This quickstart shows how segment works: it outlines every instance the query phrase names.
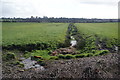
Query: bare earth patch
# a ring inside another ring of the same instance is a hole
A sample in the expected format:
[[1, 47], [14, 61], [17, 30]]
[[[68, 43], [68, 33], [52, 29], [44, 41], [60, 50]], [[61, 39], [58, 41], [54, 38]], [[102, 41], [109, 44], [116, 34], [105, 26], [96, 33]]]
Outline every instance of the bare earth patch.
[[3, 78], [120, 78], [120, 73], [118, 69], [119, 65], [119, 60], [118, 60], [120, 56], [119, 55], [118, 53], [113, 53], [111, 54], [110, 54], [99, 56], [88, 57], [75, 59], [63, 60], [52, 60], [46, 61], [46, 66], [44, 66], [45, 68], [45, 70], [33, 69], [31, 69], [23, 71], [17, 67], [16, 66], [12, 66], [4, 64], [4, 61], [3, 64]]

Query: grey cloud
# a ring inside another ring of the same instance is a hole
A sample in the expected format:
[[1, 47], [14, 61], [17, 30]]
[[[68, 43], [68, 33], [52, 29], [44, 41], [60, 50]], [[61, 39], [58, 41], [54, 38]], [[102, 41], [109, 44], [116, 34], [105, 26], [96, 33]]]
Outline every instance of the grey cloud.
[[114, 6], [118, 4], [118, 0], [105, 0], [107, 1], [101, 0], [80, 0], [79, 2], [83, 4], [87, 4], [96, 5], [105, 5]]
[[32, 5], [28, 3], [24, 3], [24, 4], [12, 2], [7, 2], [3, 1], [2, 4], [2, 16], [11, 17], [15, 17], [16, 16], [21, 17], [19, 16], [25, 17], [23, 16], [30, 15], [28, 16], [33, 15], [34, 15], [35, 11], [33, 6], [32, 8]]
[[118, 7], [118, 17], [120, 20], [120, 2], [119, 0]]
[[[94, 17], [101, 17], [97, 14], [94, 13], [96, 13], [94, 10], [96, 10], [94, 6], [90, 6], [89, 8], [89, 5], [83, 5], [81, 4], [86, 4], [95, 5], [97, 9], [98, 8], [99, 8], [98, 12], [101, 11], [106, 11], [103, 15], [103, 16], [103, 17], [107, 17], [108, 16], [104, 16], [104, 15], [109, 14], [109, 13], [112, 14], [116, 13], [117, 10], [113, 8], [117, 8], [114, 6], [112, 7], [106, 6], [107, 5], [114, 5], [114, 4], [116, 5], [117, 1], [116, 3], [117, 0], [61, 0], [62, 1], [58, 0], [59, 1], [53, 0], [36, 0], [36, 2], [33, 0], [4, 0], [4, 1], [2, 0], [2, 16], [5, 17], [26, 17], [35, 16], [39, 16], [41, 17], [45, 15], [49, 17], [49, 16], [51, 17], [52, 16], [59, 17], [63, 16], [68, 17], [74, 16], [72, 17], [86, 17], [87, 15], [91, 17], [91, 16]], [[93, 12], [91, 12], [91, 14], [87, 14], [86, 14], [89, 9], [93, 9], [93, 10]], [[105, 7], [105, 9], [104, 9], [100, 7]], [[67, 2], [67, 6], [65, 2], [65, 1]], [[101, 5], [106, 5], [105, 6], [101, 6]], [[95, 16], [91, 15], [94, 14], [96, 15], [94, 15]], [[80, 11], [78, 10], [81, 9]], [[98, 4], [99, 6], [97, 6]]]
[[2, 5], [2, 16], [12, 15], [13, 14], [13, 10], [14, 8], [12, 4], [8, 2], [3, 2]]

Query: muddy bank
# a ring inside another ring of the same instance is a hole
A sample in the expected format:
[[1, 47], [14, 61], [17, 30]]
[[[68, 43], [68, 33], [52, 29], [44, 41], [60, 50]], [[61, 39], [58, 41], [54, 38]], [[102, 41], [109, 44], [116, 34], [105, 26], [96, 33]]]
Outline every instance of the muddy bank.
[[65, 60], [61, 60], [47, 61], [46, 63], [45, 70], [41, 70], [31, 69], [24, 71], [20, 71], [21, 69], [16, 66], [5, 65], [3, 61], [3, 78], [120, 78], [120, 73], [118, 69], [119, 65], [119, 61], [118, 59], [120, 56], [118, 53], [114, 53], [112, 54], [111, 54], [100, 56], [89, 57], [76, 59]]

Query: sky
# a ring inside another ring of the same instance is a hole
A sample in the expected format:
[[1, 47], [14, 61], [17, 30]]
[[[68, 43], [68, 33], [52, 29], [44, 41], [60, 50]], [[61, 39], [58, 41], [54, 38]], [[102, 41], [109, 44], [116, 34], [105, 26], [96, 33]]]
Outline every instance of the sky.
[[36, 16], [41, 17], [45, 16], [52, 17], [60, 17], [77, 18], [105, 18], [103, 19], [110, 18], [118, 18], [118, 4], [119, 0], [0, 0], [0, 8], [2, 8], [0, 12], [2, 13], [1, 17], [20, 17], [24, 18], [34, 16], [34, 17]]

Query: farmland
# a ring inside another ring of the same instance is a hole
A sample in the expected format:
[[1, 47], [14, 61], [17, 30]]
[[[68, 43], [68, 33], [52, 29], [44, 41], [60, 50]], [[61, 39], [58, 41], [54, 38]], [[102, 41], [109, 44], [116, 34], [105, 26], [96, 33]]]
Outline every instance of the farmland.
[[[66, 37], [67, 36], [71, 37], [69, 36], [73, 34], [73, 33], [69, 34], [65, 33], [68, 31], [68, 23], [3, 23], [3, 43], [3, 49], [16, 49], [26, 51], [31, 51], [35, 49], [36, 50], [43, 50], [45, 49], [54, 50], [61, 47], [65, 47], [65, 43]], [[73, 26], [75, 25], [77, 30], [74, 31], [79, 31], [74, 33], [76, 35], [77, 34], [76, 38], [75, 38], [78, 42], [77, 46], [79, 47], [78, 50], [82, 50], [82, 48], [85, 49], [89, 52], [89, 50], [96, 49], [96, 44], [101, 44], [101, 46], [104, 45], [100, 43], [100, 41], [105, 42], [107, 46], [108, 47], [112, 49], [113, 45], [118, 46], [118, 42], [117, 44], [118, 38], [118, 28], [117, 23], [75, 23]], [[83, 40], [77, 37], [82, 36], [84, 40]], [[68, 37], [67, 43], [71, 42], [70, 41], [70, 39]], [[89, 37], [87, 36], [91, 36], [90, 38], [86, 38], [84, 37]], [[97, 36], [99, 40], [94, 36], [97, 35]], [[84, 45], [81, 47], [79, 46]], [[69, 47], [69, 46], [70, 45], [66, 46]], [[99, 43], [94, 43], [97, 42]], [[45, 52], [44, 50], [43, 52]], [[47, 50], [46, 52], [48, 52]]]
[[82, 33], [88, 35], [92, 35], [96, 34], [100, 36], [101, 37], [114, 38], [118, 38], [118, 23], [76, 23], [76, 25], [78, 28], [80, 33]]
[[[100, 49], [104, 49], [107, 48], [108, 50], [108, 48], [112, 50], [114, 47], [120, 45], [118, 38], [118, 23], [85, 23], [87, 24], [81, 23], [76, 23], [78, 24], [74, 24], [76, 25], [81, 36], [86, 37], [90, 36], [87, 40], [86, 38], [86, 42], [88, 40], [89, 43], [91, 39], [94, 44], [95, 46], [96, 44], [101, 46], [102, 48]], [[93, 44], [92, 43], [87, 45], [92, 45], [90, 46], [91, 48]]]
[[[20, 45], [39, 43], [43, 42], [44, 43], [51, 42], [49, 43], [59, 42], [63, 43], [64, 42], [67, 29], [68, 23], [4, 23], [2, 24], [3, 26], [3, 46], [6, 46], [14, 44], [15, 45]], [[101, 37], [113, 39], [114, 38], [116, 38], [117, 40], [118, 36], [118, 24], [116, 23], [78, 23], [74, 24], [76, 25], [80, 33], [87, 35], [92, 35], [96, 34]]]
[[[71, 35], [74, 35], [75, 39], [76, 41], [77, 39], [77, 45], [76, 47], [78, 52], [84, 54], [72, 55], [62, 55], [62, 57], [71, 56], [69, 57], [87, 56], [92, 55], [90, 56], [95, 56], [103, 53], [106, 52], [108, 53], [110, 51], [103, 50], [103, 52], [101, 51], [97, 51], [100, 49], [106, 49], [110, 48], [110, 50], [114, 49], [114, 45], [117, 46], [118, 46], [117, 41], [118, 34], [118, 30], [117, 23], [77, 23], [68, 25], [68, 23], [3, 23], [3, 49], [13, 50], [16, 49], [22, 51], [29, 51], [31, 52], [27, 52], [24, 56], [26, 57], [30, 57], [30, 55], [35, 56], [43, 56], [41, 57], [45, 59], [49, 59], [53, 56], [48, 55], [51, 54], [56, 49], [58, 49], [64, 47], [69, 47], [71, 38], [70, 40]], [[86, 38], [84, 37], [89, 37], [87, 36], [91, 36], [90, 38]], [[99, 45], [102, 47], [97, 48], [98, 46]], [[97, 35], [98, 39], [94, 36]], [[103, 45], [104, 41], [106, 43]], [[68, 54], [71, 54], [67, 52], [65, 52]], [[58, 54], [62, 54], [60, 53], [58, 52]], [[68, 30], [72, 29], [71, 30], [71, 31]], [[80, 35], [81, 37], [81, 38], [79, 37]], [[67, 46], [64, 45], [67, 44]], [[59, 57], [59, 56], [60, 55], [56, 56]], [[95, 53], [97, 54], [92, 54]], [[57, 57], [52, 57], [55, 58]], [[101, 44], [100, 42], [101, 40]], [[66, 49], [67, 51], [67, 48]]]
[[[7, 23], [3, 23], [2, 32], [3, 42], [2, 40], [3, 46], [3, 51], [2, 55], [3, 63], [3, 76], [6, 77], [11, 77], [11, 75], [15, 77], [15, 75], [19, 76], [24, 77], [23, 73], [24, 74], [30, 75], [28, 73], [32, 74], [32, 76], [38, 76], [39, 77], [44, 71], [48, 72], [43, 74], [46, 75], [51, 76], [51, 71], [56, 75], [56, 71], [60, 69], [64, 71], [63, 72], [68, 70], [70, 68], [69, 72], [66, 74], [70, 73], [70, 75], [74, 76], [72, 70], [75, 72], [74, 70], [79, 71], [76, 73], [82, 73], [80, 74], [87, 73], [83, 71], [86, 71], [87, 67], [91, 67], [95, 72], [96, 70], [94, 67], [98, 64], [105, 64], [107, 67], [109, 63], [110, 64], [109, 66], [113, 68], [110, 63], [111, 57], [113, 62], [112, 64], [116, 66], [117, 64], [118, 66], [117, 60], [116, 56], [113, 57], [112, 55], [118, 55], [116, 52], [118, 51], [114, 48], [119, 46], [119, 43], [117, 43], [118, 39], [118, 28], [117, 23], [66, 23], [23, 23], [11, 22], [12, 23], [5, 22]], [[71, 46], [70, 41], [74, 40], [77, 42], [76, 46]], [[34, 75], [34, 71], [36, 73], [37, 71], [41, 71], [40, 74], [36, 74]], [[61, 73], [57, 73], [57, 74], [61, 74], [62, 73], [62, 77], [64, 74], [61, 70]], [[45, 69], [47, 70], [42, 70], [41, 67]], [[110, 72], [109, 73], [113, 75], [114, 73]], [[37, 61], [34, 64], [33, 61]], [[92, 73], [92, 76], [96, 74]], [[103, 65], [102, 67], [106, 69]], [[97, 76], [99, 74], [97, 71]], [[114, 70], [115, 69], [117, 71], [115, 66]], [[70, 37], [72, 36], [73, 38]], [[68, 61], [66, 60], [69, 59]], [[104, 61], [103, 63], [101, 62]], [[25, 67], [27, 66], [28, 68]], [[76, 67], [78, 66], [79, 68]], [[99, 70], [102, 71], [104, 70]]]
[[64, 43], [66, 32], [68, 24], [66, 23], [3, 23], [3, 46], [19, 45], [24, 46], [22, 45], [33, 44], [39, 44], [41, 43], [50, 44], [50, 46], [55, 46], [60, 43]]

